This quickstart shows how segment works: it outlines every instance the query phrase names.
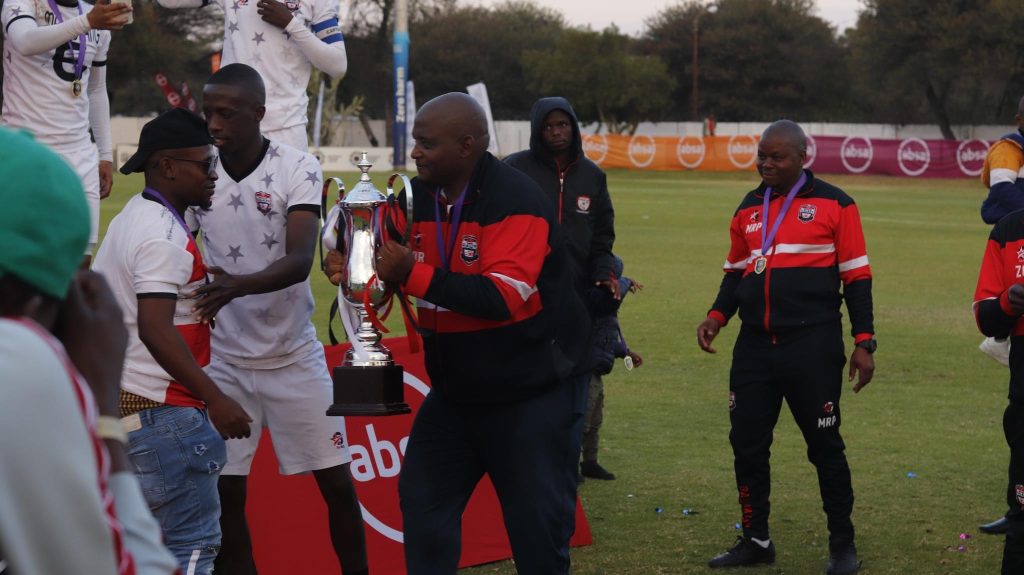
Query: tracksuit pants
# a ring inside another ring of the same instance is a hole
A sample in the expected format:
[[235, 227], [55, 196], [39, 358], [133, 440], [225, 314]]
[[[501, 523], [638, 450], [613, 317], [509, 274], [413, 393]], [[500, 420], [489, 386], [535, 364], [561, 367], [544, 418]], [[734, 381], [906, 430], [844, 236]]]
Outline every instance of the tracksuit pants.
[[1024, 510], [1024, 459], [1024, 403], [1011, 400], [1004, 413], [1003, 426], [1005, 437], [1010, 449], [1009, 479], [1007, 490], [1007, 502], [1011, 511], [1007, 514], [1009, 525], [1005, 542], [1001, 574], [1006, 575], [1018, 575], [1024, 572]]
[[575, 528], [576, 489], [583, 413], [587, 391], [584, 378], [576, 377], [553, 386], [539, 395], [513, 403], [491, 404], [469, 404], [453, 402], [436, 392], [429, 393], [418, 412], [412, 428], [398, 487], [403, 520], [406, 567], [410, 575], [455, 575], [461, 551], [461, 518], [472, 493], [485, 473], [490, 477], [499, 500], [518, 572], [525, 575], [561, 575], [569, 573], [569, 541]]
[[808, 459], [816, 467], [823, 508], [827, 516], [831, 547], [837, 548], [853, 541], [854, 533], [851, 516], [854, 499], [850, 471], [844, 452], [845, 446], [839, 431], [841, 420], [840, 397], [846, 360], [840, 323], [836, 322], [775, 334], [774, 338], [759, 327], [743, 325], [735, 345], [730, 380], [730, 440], [734, 454], [734, 466], [741, 510], [744, 536], [768, 540], [771, 486], [769, 461], [774, 429], [785, 399], [806, 442]]

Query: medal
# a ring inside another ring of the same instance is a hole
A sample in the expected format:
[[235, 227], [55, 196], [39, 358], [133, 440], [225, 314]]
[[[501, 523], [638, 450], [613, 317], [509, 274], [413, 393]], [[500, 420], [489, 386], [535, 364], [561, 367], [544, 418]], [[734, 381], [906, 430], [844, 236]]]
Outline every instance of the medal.
[[74, 98], [79, 98], [82, 94], [82, 83], [80, 79], [76, 78], [72, 83], [71, 89], [71, 93]]
[[754, 266], [754, 272], [757, 274], [762, 274], [765, 270], [767, 266], [767, 258], [763, 256], [759, 256], [755, 261]]
[[767, 187], [764, 192], [762, 211], [763, 217], [763, 224], [761, 230], [761, 243], [760, 254], [754, 262], [754, 270], [755, 274], [761, 274], [766, 270], [768, 262], [766, 257], [771, 251], [777, 233], [785, 216], [797, 193], [803, 187], [807, 180], [806, 173], [802, 173], [800, 178], [793, 186], [787, 195], [769, 231], [769, 215], [770, 199], [773, 192], [773, 187]]
[[[80, 98], [83, 92], [82, 77], [85, 68], [84, 63], [87, 50], [87, 44], [88, 38], [86, 34], [80, 34], [78, 38], [78, 54], [75, 60], [74, 73], [74, 79], [71, 86], [71, 94], [73, 98]], [[59, 24], [64, 21], [59, 7], [54, 0], [47, 0], [56, 21]], [[69, 52], [74, 53], [74, 43], [69, 41], [67, 45]], [[80, 0], [77, 5], [79, 15], [84, 14]]]

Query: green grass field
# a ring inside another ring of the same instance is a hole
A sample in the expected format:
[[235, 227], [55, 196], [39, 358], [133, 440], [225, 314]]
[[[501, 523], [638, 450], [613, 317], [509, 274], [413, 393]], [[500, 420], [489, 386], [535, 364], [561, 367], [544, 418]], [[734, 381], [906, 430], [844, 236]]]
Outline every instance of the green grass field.
[[[976, 180], [935, 181], [869, 177], [825, 177], [851, 194], [860, 206], [874, 277], [875, 322], [879, 343], [874, 381], [861, 394], [845, 394], [843, 430], [857, 498], [854, 515], [864, 574], [996, 573], [1001, 559], [1003, 538], [979, 534], [976, 526], [1003, 513], [1007, 451], [1000, 426], [1007, 390], [1007, 371], [975, 348], [981, 339], [970, 312], [973, 291], [988, 229], [977, 215], [984, 191]], [[594, 546], [573, 550], [574, 574], [591, 575], [707, 573], [706, 560], [733, 544], [739, 516], [728, 436], [728, 373], [737, 324], [727, 325], [717, 341], [718, 355], [701, 353], [695, 342], [695, 328], [716, 296], [728, 243], [728, 222], [742, 195], [756, 183], [754, 174], [648, 173], [617, 171], [608, 174], [617, 214], [616, 252], [624, 258], [627, 274], [647, 286], [641, 294], [630, 296], [619, 315], [630, 346], [644, 356], [644, 367], [628, 373], [619, 366], [607, 379], [601, 462], [619, 476], [612, 482], [586, 481], [580, 490], [594, 536]], [[822, 573], [827, 559], [827, 535], [813, 467], [806, 461], [803, 439], [785, 408], [773, 444], [772, 536], [779, 553], [775, 566], [742, 570], [743, 574]], [[130, 195], [142, 188], [140, 177], [117, 177], [113, 197], [103, 203], [106, 223]], [[314, 269], [317, 329], [324, 341], [331, 285]], [[510, 561], [465, 571], [470, 574], [516, 573]], [[375, 184], [383, 190], [385, 173], [381, 170]], [[398, 332], [402, 327], [397, 315], [389, 323]], [[684, 507], [697, 512], [684, 517]]]

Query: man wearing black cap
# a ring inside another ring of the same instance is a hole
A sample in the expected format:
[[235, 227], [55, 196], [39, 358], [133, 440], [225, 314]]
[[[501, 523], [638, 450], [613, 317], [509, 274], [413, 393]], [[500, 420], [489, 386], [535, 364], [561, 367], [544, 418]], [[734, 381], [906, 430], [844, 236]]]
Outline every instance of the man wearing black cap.
[[145, 172], [145, 190], [129, 200], [122, 212], [112, 221], [96, 257], [94, 268], [106, 276], [124, 313], [130, 339], [122, 378], [121, 417], [128, 434], [130, 455], [149, 506], [160, 523], [166, 545], [177, 558], [183, 573], [210, 574], [221, 542], [217, 480], [227, 458], [224, 439], [250, 436], [248, 414], [233, 400], [221, 392], [201, 368], [210, 362], [210, 325], [193, 316], [193, 290], [207, 281], [203, 259], [182, 214], [190, 206], [210, 206], [216, 179], [215, 160], [204, 120], [185, 110], [175, 108], [144, 125], [138, 151], [121, 169], [122, 173]]

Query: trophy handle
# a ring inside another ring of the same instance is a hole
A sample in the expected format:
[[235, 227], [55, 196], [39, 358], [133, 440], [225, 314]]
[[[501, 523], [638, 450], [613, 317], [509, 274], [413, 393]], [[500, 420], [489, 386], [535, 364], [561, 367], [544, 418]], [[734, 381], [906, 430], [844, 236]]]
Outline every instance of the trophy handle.
[[405, 174], [399, 173], [394, 173], [389, 178], [387, 185], [387, 196], [394, 196], [397, 204], [397, 194], [393, 188], [393, 183], [397, 178], [401, 178], [406, 194], [406, 208], [405, 212], [406, 218], [406, 226], [403, 236], [404, 242], [407, 246], [410, 237], [413, 219], [413, 188], [409, 179]]

